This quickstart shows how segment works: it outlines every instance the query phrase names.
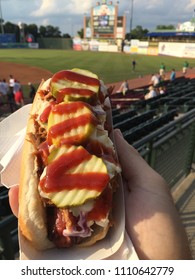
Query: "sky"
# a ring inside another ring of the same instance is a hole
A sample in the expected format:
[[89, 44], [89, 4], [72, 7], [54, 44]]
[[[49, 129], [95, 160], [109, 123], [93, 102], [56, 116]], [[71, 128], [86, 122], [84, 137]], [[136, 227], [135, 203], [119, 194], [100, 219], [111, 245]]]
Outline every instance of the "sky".
[[[21, 22], [28, 24], [36, 24], [38, 27], [42, 25], [49, 25], [58, 26], [62, 34], [67, 33], [71, 35], [76, 35], [77, 31], [83, 28], [83, 22], [84, 14], [89, 15], [92, 7], [99, 1], [89, 0], [0, 0], [0, 4], [2, 15], [4, 22], [10, 21], [11, 22], [17, 24]], [[126, 32], [129, 32], [130, 26], [130, 18], [132, 13], [133, 15], [132, 20], [132, 28], [134, 28], [138, 25], [141, 25], [144, 29], [146, 28], [150, 31], [155, 30], [156, 25], [171, 25], [177, 26], [178, 23], [182, 23], [186, 21], [190, 21], [195, 15], [195, 0], [138, 0], [122, 0], [118, 1], [112, 1], [114, 5], [118, 2], [119, 16], [126, 15], [127, 19], [127, 23]], [[133, 13], [131, 12], [132, 3], [133, 1]]]

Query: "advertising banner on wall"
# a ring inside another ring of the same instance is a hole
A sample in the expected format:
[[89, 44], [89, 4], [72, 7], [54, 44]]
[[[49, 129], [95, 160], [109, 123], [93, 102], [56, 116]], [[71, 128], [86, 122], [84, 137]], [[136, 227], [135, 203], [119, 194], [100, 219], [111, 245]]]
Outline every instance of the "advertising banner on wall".
[[145, 56], [148, 52], [148, 50], [149, 42], [145, 41], [147, 42], [143, 41], [139, 41], [138, 48], [138, 53], [141, 54], [145, 54]]
[[96, 40], [91, 40], [89, 43], [89, 49], [92, 51], [98, 51], [99, 49], [99, 42]]
[[139, 46], [138, 50], [138, 54], [142, 54], [147, 55], [148, 53], [148, 48], [147, 47], [143, 48], [140, 48]]
[[73, 38], [73, 49], [79, 51], [82, 49], [82, 45], [81, 38], [80, 37], [77, 37]]
[[174, 56], [178, 57], [182, 57], [183, 55], [184, 50], [185, 46], [185, 43], [176, 43], [164, 42], [160, 42], [159, 45], [159, 54], [162, 55]]
[[131, 46], [130, 49], [130, 53], [136, 54], [137, 52], [138, 54], [138, 47], [136, 46]]
[[195, 58], [195, 44], [193, 43], [189, 43], [185, 45], [184, 54], [183, 55], [184, 57]]
[[15, 43], [16, 42], [16, 38], [15, 34], [0, 34], [0, 43]]
[[195, 43], [174, 43], [166, 42], [162, 42], [160, 43], [159, 44], [159, 54], [164, 55], [166, 55], [178, 57], [184, 57], [195, 58]]
[[148, 47], [147, 54], [150, 55], [158, 55], [159, 53], [158, 52], [158, 48], [156, 47]]

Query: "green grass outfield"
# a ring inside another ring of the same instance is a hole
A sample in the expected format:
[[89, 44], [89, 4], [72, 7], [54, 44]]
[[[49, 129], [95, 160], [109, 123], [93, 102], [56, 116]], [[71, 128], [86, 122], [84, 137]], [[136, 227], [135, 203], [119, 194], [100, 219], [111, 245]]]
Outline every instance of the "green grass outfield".
[[[136, 55], [121, 53], [114, 53], [82, 51], [53, 50], [41, 49], [35, 50], [33, 49], [0, 49], [0, 61], [6, 61], [31, 65], [46, 69], [54, 73], [62, 69], [81, 68], [91, 70], [107, 83], [117, 82], [126, 79], [131, 79], [148, 74], [151, 74], [157, 72], [162, 61], [166, 67], [166, 71], [171, 71], [172, 67], [181, 72], [183, 63], [186, 60], [183, 58], [179, 58], [163, 56], [156, 56]], [[131, 71], [131, 63], [134, 58], [137, 62], [136, 71], [134, 72]], [[187, 59], [191, 67], [195, 67], [195, 59]]]

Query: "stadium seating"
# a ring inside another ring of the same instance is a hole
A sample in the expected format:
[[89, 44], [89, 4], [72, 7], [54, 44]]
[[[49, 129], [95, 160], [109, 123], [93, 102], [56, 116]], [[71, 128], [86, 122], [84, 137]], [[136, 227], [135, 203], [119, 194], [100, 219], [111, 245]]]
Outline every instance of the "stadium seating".
[[8, 189], [1, 185], [0, 190], [0, 259], [11, 260], [11, 259], [15, 259], [18, 255], [19, 248], [18, 241], [18, 223], [17, 218], [13, 215], [9, 204]]
[[0, 220], [0, 259], [11, 260], [12, 260], [18, 257], [19, 246], [18, 239], [18, 231], [17, 226], [18, 228], [18, 223], [17, 219], [13, 214], [9, 215]]
[[117, 108], [113, 109], [112, 110], [112, 115], [113, 117], [119, 115], [121, 110]]
[[174, 108], [178, 108], [179, 111], [182, 112], [184, 111], [184, 107], [185, 103], [186, 103], [192, 100], [192, 98], [188, 97], [179, 97], [181, 98], [174, 99], [170, 101], [165, 104], [164, 105], [165, 111], [168, 111]]
[[130, 108], [128, 107], [136, 100], [144, 100], [144, 96], [146, 92], [146, 89], [142, 88], [138, 90], [129, 90], [125, 95], [125, 97], [122, 93], [118, 93], [112, 94], [110, 97], [112, 109], [113, 108], [121, 107], [119, 108], [124, 109]]
[[155, 113], [155, 110], [152, 110], [145, 112], [139, 115], [135, 115], [135, 116], [128, 118], [125, 119], [125, 120], [114, 124], [114, 128], [119, 128], [122, 132], [126, 130], [128, 130], [142, 123], [144, 123], [148, 120], [154, 117]]
[[8, 194], [8, 190], [6, 189], [3, 188], [5, 187], [0, 187], [3, 189], [0, 192], [0, 217], [5, 216], [6, 216], [12, 213], [10, 208]]
[[137, 115], [137, 111], [132, 109], [131, 109], [129, 110], [128, 110], [120, 114], [114, 115], [113, 118], [113, 124], [115, 124], [123, 121], [127, 119], [128, 118], [130, 118], [136, 115]]
[[192, 99], [190, 100], [186, 102], [185, 101], [184, 108], [184, 112], [187, 112], [195, 108], [195, 99]]
[[167, 113], [162, 114], [162, 115], [155, 118], [150, 119], [138, 126], [133, 129], [122, 131], [123, 133], [124, 138], [131, 144], [147, 135], [152, 132], [172, 121], [174, 120], [174, 119], [177, 115], [177, 110], [175, 109], [173, 110], [172, 110]]
[[117, 115], [113, 115], [113, 120], [114, 128], [120, 128], [124, 136], [131, 144], [170, 122], [174, 120], [177, 115], [187, 112], [193, 109], [195, 105], [195, 79], [191, 79], [183, 77], [177, 79], [173, 82], [166, 82], [166, 93], [147, 100], [143, 99], [143, 98], [139, 100], [128, 102], [124, 105], [124, 99], [121, 107], [126, 108], [126, 112], [120, 112], [120, 108], [117, 112]]

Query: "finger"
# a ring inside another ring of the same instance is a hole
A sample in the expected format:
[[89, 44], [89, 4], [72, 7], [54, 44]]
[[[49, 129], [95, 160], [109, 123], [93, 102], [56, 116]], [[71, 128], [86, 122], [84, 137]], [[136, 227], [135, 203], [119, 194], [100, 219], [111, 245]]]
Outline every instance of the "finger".
[[17, 185], [13, 186], [9, 189], [9, 200], [10, 206], [14, 215], [17, 217], [18, 217], [18, 211], [19, 207], [18, 200], [19, 186]]

